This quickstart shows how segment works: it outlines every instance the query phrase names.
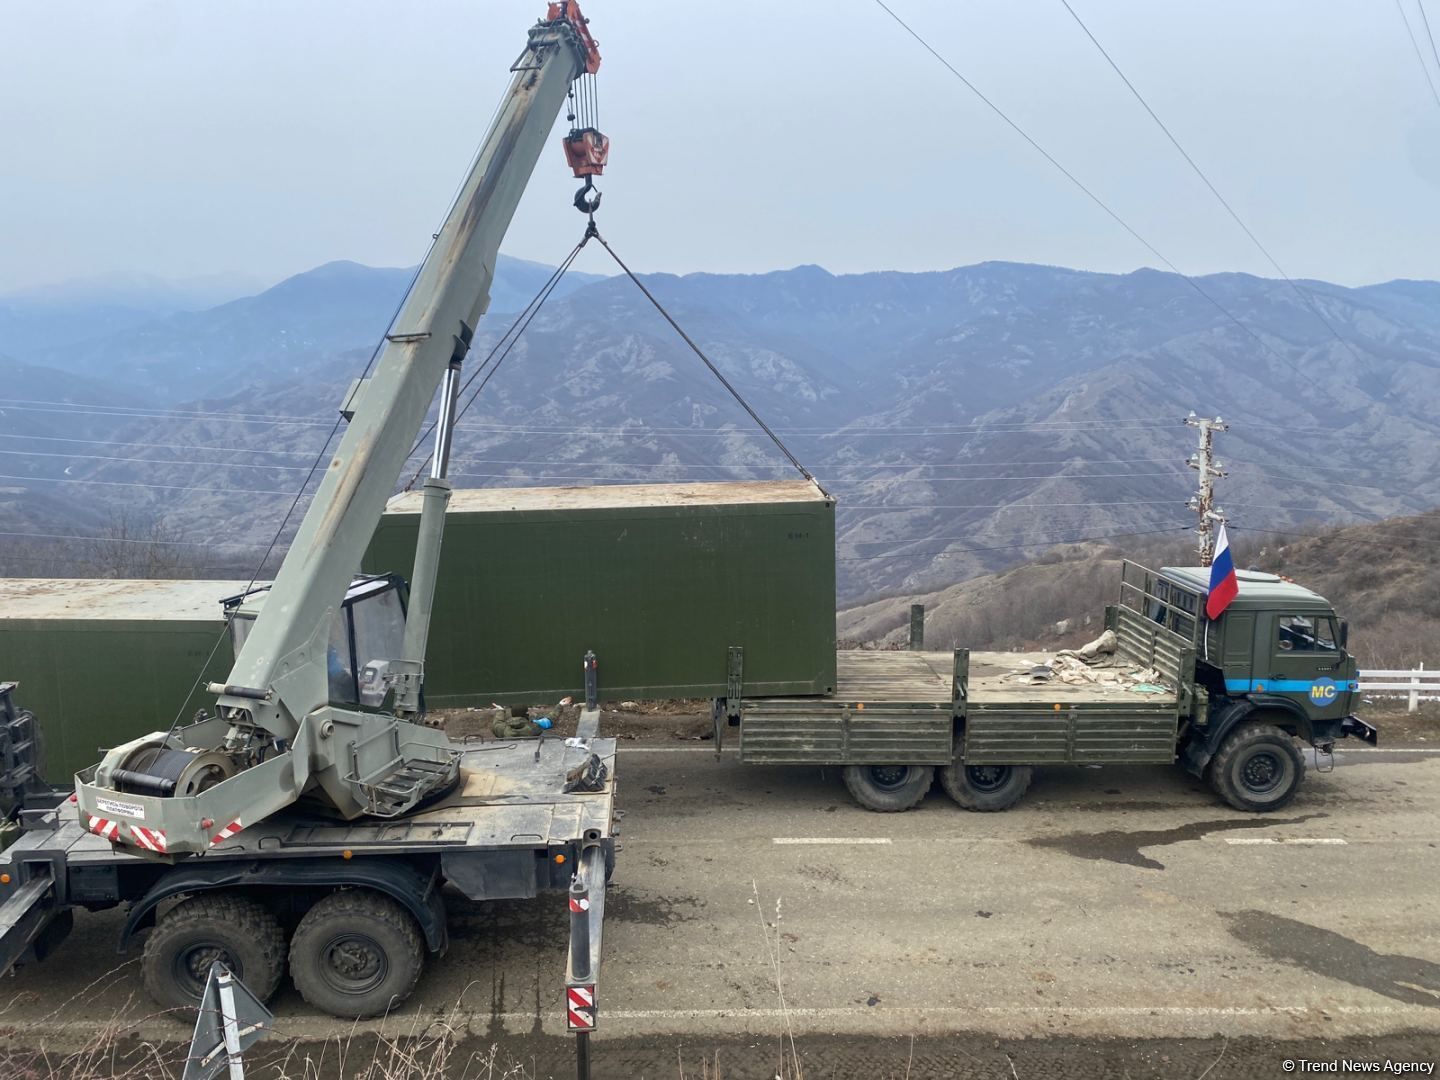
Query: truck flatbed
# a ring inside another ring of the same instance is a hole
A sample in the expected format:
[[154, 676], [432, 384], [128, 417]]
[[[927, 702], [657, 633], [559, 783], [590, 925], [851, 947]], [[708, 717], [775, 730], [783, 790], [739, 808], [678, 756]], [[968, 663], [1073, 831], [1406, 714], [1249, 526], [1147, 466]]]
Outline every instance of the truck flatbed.
[[[1054, 654], [1039, 652], [970, 652], [968, 676], [969, 701], [975, 705], [1131, 700], [1162, 704], [1175, 702], [1174, 688], [1133, 679], [1110, 679], [1108, 674], [1138, 671], [1138, 664], [1094, 669], [1094, 681], [1070, 682], [1058, 675], [1038, 680], [1030, 674], [1054, 661]], [[949, 707], [952, 699], [954, 660], [953, 653], [864, 650], [845, 650], [837, 653], [837, 689], [825, 699], [841, 703], [889, 704], [910, 703]], [[814, 702], [818, 699], [796, 697], [766, 701]], [[1148, 689], [1136, 691], [1137, 684]]]
[[[1124, 629], [1113, 666], [1092, 668], [1071, 661], [1072, 682], [1066, 678], [1066, 666], [1045, 653], [958, 651], [954, 653], [852, 650], [837, 653], [837, 689], [833, 695], [802, 697], [739, 697], [740, 754], [746, 763], [844, 765], [947, 765], [959, 757], [968, 764], [1015, 764], [1099, 761], [1166, 762], [1175, 760], [1177, 721], [1183, 703], [1176, 676], [1187, 664], [1149, 627], [1139, 620]], [[1125, 644], [1143, 636], [1143, 650]]]

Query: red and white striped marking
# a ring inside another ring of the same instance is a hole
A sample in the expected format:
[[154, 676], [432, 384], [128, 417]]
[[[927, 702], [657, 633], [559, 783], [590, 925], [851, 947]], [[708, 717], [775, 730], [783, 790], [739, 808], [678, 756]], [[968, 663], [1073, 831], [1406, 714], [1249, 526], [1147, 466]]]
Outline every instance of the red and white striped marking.
[[88, 829], [94, 833], [108, 840], [114, 841], [118, 838], [119, 822], [96, 817], [92, 815], [88, 817]]
[[593, 986], [572, 986], [567, 988], [567, 1024], [570, 1030], [583, 1031], [593, 1030], [595, 1026], [595, 991]]
[[587, 896], [577, 900], [572, 896], [569, 901], [569, 909], [571, 913], [580, 913], [588, 911], [590, 907], [590, 902]]
[[231, 838], [243, 829], [243, 825], [241, 819], [236, 819], [217, 832], [209, 841], [209, 846], [213, 847], [218, 845]]
[[149, 829], [136, 825], [131, 825], [130, 830], [133, 838], [138, 846], [157, 853], [166, 853], [166, 840], [165, 833], [158, 829]]

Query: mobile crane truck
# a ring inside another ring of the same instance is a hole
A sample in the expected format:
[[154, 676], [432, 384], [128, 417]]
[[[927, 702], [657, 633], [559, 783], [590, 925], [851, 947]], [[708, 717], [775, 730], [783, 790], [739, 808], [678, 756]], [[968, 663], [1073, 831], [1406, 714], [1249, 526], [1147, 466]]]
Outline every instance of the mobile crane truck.
[[713, 702], [716, 748], [727, 727], [739, 727], [739, 754], [743, 763], [839, 766], [850, 795], [867, 810], [901, 812], [918, 805], [938, 777], [945, 792], [965, 810], [1006, 810], [1024, 796], [1036, 765], [1179, 763], [1236, 809], [1260, 812], [1280, 809], [1296, 795], [1306, 768], [1297, 738], [1328, 761], [1338, 738], [1351, 737], [1376, 745], [1377, 729], [1349, 711], [1358, 694], [1356, 661], [1346, 650], [1348, 629], [1327, 600], [1304, 587], [1271, 574], [1239, 570], [1237, 596], [1215, 620], [1206, 616], [1209, 571], [1204, 568], [1165, 568], [1158, 572], [1123, 563], [1118, 601], [1106, 610], [1103, 661], [1129, 678], [1065, 681], [1051, 659], [1040, 654], [847, 650], [837, 654], [837, 690], [823, 697], [769, 697], [745, 692], [745, 649], [729, 648], [727, 697]]
[[[473, 900], [534, 897], [543, 889], [571, 890], [570, 1023], [579, 1032], [591, 1027], [606, 877], [615, 847], [614, 742], [599, 739], [593, 662], [587, 662], [588, 696], [577, 739], [463, 744], [422, 723], [424, 659], [449, 482], [446, 478], [462, 363], [488, 300], [498, 249], [547, 136], [575, 83], [595, 77], [600, 53], [576, 2], [556, 2], [531, 30], [495, 122], [369, 369], [344, 398], [347, 429], [271, 587], [234, 599], [229, 626], [237, 656], [227, 681], [208, 686], [218, 699], [215, 714], [125, 743], [76, 776], [75, 791], [52, 808], [31, 806], [20, 815], [24, 830], [0, 857], [0, 972], [48, 953], [70, 928], [73, 910], [128, 906], [120, 947], [147, 928], [142, 964], [145, 987], [162, 1006], [197, 1004], [213, 961], [222, 960], [262, 1001], [274, 993], [287, 969], [307, 1002], [332, 1015], [357, 1018], [383, 1014], [411, 994], [427, 956], [445, 952], [447, 892]], [[408, 591], [398, 576], [353, 576], [439, 389], [440, 405], [418, 549]], [[588, 212], [599, 202], [591, 181], [604, 167], [609, 142], [594, 127], [572, 128], [564, 140], [567, 159], [585, 183], [575, 203]], [[0, 720], [23, 750], [32, 726], [7, 684], [0, 696]]]

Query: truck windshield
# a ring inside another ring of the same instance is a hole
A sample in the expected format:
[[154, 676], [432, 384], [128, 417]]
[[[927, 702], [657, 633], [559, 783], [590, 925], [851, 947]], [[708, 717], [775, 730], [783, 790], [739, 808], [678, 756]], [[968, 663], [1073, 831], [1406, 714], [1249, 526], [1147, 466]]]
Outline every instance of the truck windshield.
[[1338, 636], [1333, 618], [1328, 616], [1287, 615], [1277, 618], [1277, 650], [1283, 652], [1336, 652]]

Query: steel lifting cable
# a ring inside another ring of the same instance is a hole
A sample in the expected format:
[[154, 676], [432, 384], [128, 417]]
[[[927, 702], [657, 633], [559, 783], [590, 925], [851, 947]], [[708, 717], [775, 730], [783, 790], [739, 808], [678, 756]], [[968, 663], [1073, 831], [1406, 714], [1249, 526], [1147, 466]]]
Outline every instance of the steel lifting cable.
[[[456, 396], [462, 396], [483, 372], [484, 377], [469, 399], [457, 412], [455, 418], [456, 425], [475, 401], [553, 292], [580, 252], [588, 242], [591, 234], [588, 229], [586, 234], [501, 336], [486, 357], [464, 382]], [[407, 460], [419, 450], [433, 432], [438, 419], [429, 425], [419, 437], [407, 456]], [[433, 457], [433, 450], [422, 461], [414, 474], [406, 484], [404, 490], [409, 492]]]
[[593, 216], [586, 237], [593, 235], [622, 270], [743, 409], [780, 450], [795, 469], [824, 493], [829, 494], [812, 474], [797, 458], [723, 374], [716, 365], [686, 332], [630, 268], [623, 261], [594, 226]]

